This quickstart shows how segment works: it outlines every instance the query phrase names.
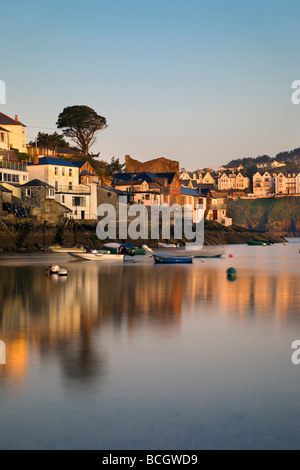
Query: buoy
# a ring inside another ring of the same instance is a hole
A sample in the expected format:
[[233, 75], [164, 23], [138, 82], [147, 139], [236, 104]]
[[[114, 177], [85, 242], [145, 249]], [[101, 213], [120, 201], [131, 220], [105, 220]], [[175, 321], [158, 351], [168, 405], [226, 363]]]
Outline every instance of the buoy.
[[228, 268], [227, 272], [227, 276], [230, 277], [236, 277], [236, 269], [232, 267]]
[[64, 268], [60, 269], [58, 272], [58, 276], [67, 276], [67, 274], [68, 274], [66, 269]]
[[58, 272], [59, 272], [61, 268], [57, 265], [52, 265], [54, 266], [50, 266], [49, 269], [50, 274], [58, 274]]
[[233, 258], [233, 254], [231, 254], [230, 253], [229, 258]]

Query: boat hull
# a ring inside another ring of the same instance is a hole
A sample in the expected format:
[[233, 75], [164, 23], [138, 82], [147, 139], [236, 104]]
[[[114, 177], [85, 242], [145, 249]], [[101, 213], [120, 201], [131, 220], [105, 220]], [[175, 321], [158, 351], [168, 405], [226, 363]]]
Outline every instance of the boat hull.
[[139, 248], [134, 248], [136, 247], [130, 248], [125, 245], [110, 243], [112, 244], [103, 245], [103, 248], [106, 250], [110, 251], [111, 254], [119, 254], [119, 251], [121, 246], [125, 246], [129, 251], [130, 252], [135, 255], [144, 255], [146, 254], [146, 250]]
[[193, 257], [189, 256], [172, 256], [153, 254], [153, 258], [156, 264], [191, 264], [193, 261]]
[[74, 258], [78, 260], [94, 261], [107, 262], [113, 262], [115, 263], [124, 261], [124, 255], [107, 253], [77, 253], [69, 252], [70, 255]]
[[262, 241], [248, 240], [247, 243], [250, 246], [268, 246], [272, 244], [268, 241]]
[[67, 248], [69, 247], [54, 246], [50, 246], [49, 248], [51, 252], [56, 253], [71, 253], [69, 252], [78, 253], [84, 253], [86, 252], [85, 248], [71, 247]]

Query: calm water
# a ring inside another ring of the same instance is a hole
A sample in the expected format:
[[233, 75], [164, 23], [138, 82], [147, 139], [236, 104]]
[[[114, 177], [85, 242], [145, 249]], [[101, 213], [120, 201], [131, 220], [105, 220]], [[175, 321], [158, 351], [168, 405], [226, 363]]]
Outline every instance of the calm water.
[[[300, 366], [291, 364], [292, 342], [300, 337], [300, 243], [267, 247], [227, 246], [225, 259], [213, 259], [182, 266], [158, 266], [148, 262], [112, 266], [100, 263], [70, 261], [68, 255], [46, 254], [0, 256], [0, 339], [6, 343], [6, 365], [0, 365], [0, 449], [148, 449], [163, 450], [300, 448]], [[48, 278], [44, 269], [51, 263], [57, 263], [69, 270], [67, 279]], [[237, 269], [238, 276], [234, 282], [227, 281], [226, 271], [231, 265]]]

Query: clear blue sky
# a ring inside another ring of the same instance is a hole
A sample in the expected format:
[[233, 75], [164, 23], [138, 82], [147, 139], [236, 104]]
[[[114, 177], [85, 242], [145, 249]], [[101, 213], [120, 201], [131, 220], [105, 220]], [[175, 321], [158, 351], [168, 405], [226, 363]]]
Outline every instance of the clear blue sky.
[[99, 133], [93, 152], [100, 152], [103, 159], [109, 161], [113, 156], [123, 161], [125, 153], [142, 161], [163, 156], [180, 161], [181, 166], [191, 170], [208, 166], [216, 168], [234, 158], [255, 156], [266, 154], [272, 156], [281, 151], [300, 147], [300, 107], [291, 103], [291, 83], [300, 78], [299, 43], [300, 0], [108, 0], [11, 0], [1, 5], [0, 42], [1, 46], [0, 79], [7, 83], [7, 105], [0, 105], [0, 111], [12, 116], [16, 114], [27, 125], [28, 141], [34, 139], [36, 120], [40, 131], [54, 132], [58, 115], [66, 106], [85, 104], [107, 119], [109, 128]]

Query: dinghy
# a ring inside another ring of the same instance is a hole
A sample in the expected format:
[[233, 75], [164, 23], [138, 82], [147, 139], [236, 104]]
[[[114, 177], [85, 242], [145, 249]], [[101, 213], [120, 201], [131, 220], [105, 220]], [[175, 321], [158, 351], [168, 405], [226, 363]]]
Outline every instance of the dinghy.
[[185, 264], [194, 262], [193, 261], [193, 257], [190, 255], [182, 256], [184, 255], [171, 255], [154, 253], [153, 256], [155, 263], [160, 264], [180, 264], [185, 263]]
[[247, 244], [251, 246], [269, 246], [272, 244], [269, 241], [259, 240], [260, 241], [256, 240], [247, 240]]
[[90, 251], [83, 253], [79, 253], [69, 252], [69, 255], [78, 260], [98, 261], [119, 262], [123, 262], [124, 260], [124, 255], [120, 254], [113, 254], [108, 251], [101, 250], [97, 251], [96, 250], [94, 251]]

